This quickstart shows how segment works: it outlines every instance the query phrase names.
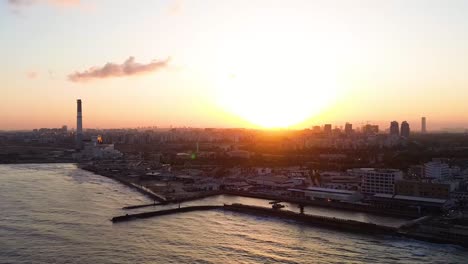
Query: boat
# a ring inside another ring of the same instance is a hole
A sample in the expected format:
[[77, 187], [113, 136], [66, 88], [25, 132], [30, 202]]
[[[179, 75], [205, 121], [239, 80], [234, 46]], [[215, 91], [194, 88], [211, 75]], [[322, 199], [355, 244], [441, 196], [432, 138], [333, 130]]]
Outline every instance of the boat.
[[285, 207], [286, 206], [279, 203], [275, 203], [272, 205], [272, 209], [280, 209]]

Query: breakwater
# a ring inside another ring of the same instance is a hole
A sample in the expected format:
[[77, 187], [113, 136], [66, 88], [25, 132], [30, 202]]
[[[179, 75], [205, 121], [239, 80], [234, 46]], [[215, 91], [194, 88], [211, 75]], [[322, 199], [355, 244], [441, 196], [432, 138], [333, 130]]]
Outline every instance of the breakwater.
[[310, 224], [323, 226], [354, 231], [376, 233], [396, 233], [397, 228], [379, 225], [371, 223], [342, 219], [334, 217], [320, 216], [317, 215], [303, 214], [285, 210], [277, 210], [264, 207], [244, 205], [242, 204], [232, 204], [230, 205], [224, 205], [225, 210], [251, 214], [279, 217], [288, 219], [292, 219]]
[[133, 214], [128, 214], [111, 218], [112, 222], [120, 222], [166, 215], [187, 212], [200, 211], [207, 210], [222, 209], [226, 211], [230, 211], [251, 214], [278, 217], [297, 220], [305, 223], [340, 229], [352, 230], [354, 231], [376, 233], [395, 233], [397, 229], [392, 227], [383, 226], [375, 224], [343, 219], [332, 217], [321, 216], [297, 213], [285, 210], [278, 210], [264, 207], [239, 204], [226, 204], [222, 206], [192, 206], [173, 209], [155, 211]]
[[192, 206], [188, 207], [185, 207], [173, 209], [155, 211], [133, 214], [128, 214], [120, 216], [114, 217], [110, 220], [113, 222], [121, 222], [133, 220], [137, 219], [141, 219], [159, 216], [187, 212], [197, 211], [210, 210], [223, 208], [223, 206]]

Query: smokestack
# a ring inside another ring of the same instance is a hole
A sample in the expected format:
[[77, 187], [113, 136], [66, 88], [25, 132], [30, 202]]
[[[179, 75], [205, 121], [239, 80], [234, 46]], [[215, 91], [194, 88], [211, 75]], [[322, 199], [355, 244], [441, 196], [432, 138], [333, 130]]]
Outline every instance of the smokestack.
[[82, 121], [82, 104], [81, 99], [78, 99], [77, 102], [77, 121], [76, 140], [76, 148], [77, 150], [81, 150], [83, 147], [83, 140]]

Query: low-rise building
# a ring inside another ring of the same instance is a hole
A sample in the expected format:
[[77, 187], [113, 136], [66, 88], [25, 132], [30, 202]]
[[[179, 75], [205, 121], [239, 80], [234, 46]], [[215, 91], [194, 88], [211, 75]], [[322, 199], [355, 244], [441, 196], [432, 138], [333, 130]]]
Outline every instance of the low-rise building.
[[448, 199], [450, 196], [450, 192], [454, 190], [451, 184], [426, 182], [418, 181], [401, 180], [396, 182], [396, 189], [395, 193], [398, 195], [413, 196], [433, 198]]
[[399, 211], [403, 212], [408, 211], [412, 211], [417, 212], [420, 214], [424, 213], [439, 212], [453, 205], [452, 201], [445, 199], [441, 199], [422, 197], [408, 196], [402, 195], [380, 194], [376, 194], [371, 197], [371, 203], [376, 207], [382, 209], [387, 209]]
[[310, 200], [325, 200], [330, 201], [351, 202], [355, 202], [361, 200], [363, 197], [359, 192], [355, 191], [341, 190], [325, 188], [315, 187], [309, 187], [307, 188], [300, 188], [288, 189], [291, 197], [299, 199]]
[[395, 182], [403, 179], [403, 175], [402, 171], [393, 169], [387, 169], [365, 168], [355, 168], [347, 171], [349, 175], [353, 176], [360, 177], [361, 181], [361, 193], [368, 195], [372, 195], [377, 193], [390, 194], [395, 194]]

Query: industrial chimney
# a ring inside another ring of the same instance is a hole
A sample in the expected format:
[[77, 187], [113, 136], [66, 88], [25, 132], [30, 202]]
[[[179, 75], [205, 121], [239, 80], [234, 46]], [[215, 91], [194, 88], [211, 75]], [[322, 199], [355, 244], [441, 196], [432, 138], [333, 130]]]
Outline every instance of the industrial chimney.
[[78, 99], [77, 102], [77, 120], [76, 139], [76, 148], [77, 150], [81, 150], [83, 147], [83, 140], [82, 121], [82, 104], [81, 99]]

